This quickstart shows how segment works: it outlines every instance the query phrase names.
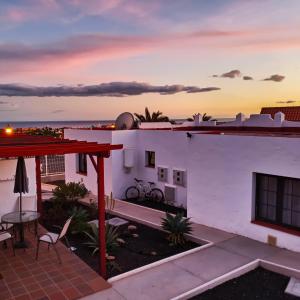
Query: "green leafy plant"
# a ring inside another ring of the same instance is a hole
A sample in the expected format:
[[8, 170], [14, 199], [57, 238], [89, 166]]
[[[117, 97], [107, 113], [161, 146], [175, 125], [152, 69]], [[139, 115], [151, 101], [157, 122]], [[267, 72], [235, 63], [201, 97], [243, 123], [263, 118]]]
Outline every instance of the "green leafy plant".
[[[106, 253], [109, 253], [119, 245], [117, 241], [119, 235], [117, 231], [118, 229], [119, 228], [108, 225], [106, 225], [105, 229], [106, 249]], [[89, 247], [93, 249], [92, 255], [93, 255], [99, 251], [99, 239], [98, 228], [95, 224], [91, 224], [90, 226], [91, 228], [90, 232], [86, 231], [83, 232], [87, 235], [88, 239], [89, 237], [89, 242], [84, 243]]]
[[122, 269], [118, 263], [114, 261], [111, 261], [107, 260], [106, 263], [107, 270], [109, 273], [114, 271], [115, 270], [121, 272], [122, 272]]
[[89, 216], [88, 211], [81, 207], [74, 207], [69, 211], [69, 215], [72, 216], [73, 216], [72, 221], [70, 225], [70, 230], [73, 234], [76, 233], [80, 233], [85, 231], [89, 228], [89, 224], [87, 222]]
[[136, 121], [141, 122], [169, 122], [169, 118], [168, 117], [163, 115], [163, 113], [159, 111], [151, 113], [150, 113], [148, 108], [146, 106], [145, 111], [145, 115], [140, 114], [136, 113], [134, 113], [135, 117], [136, 117]]
[[88, 191], [83, 183], [70, 182], [68, 183], [64, 183], [56, 187], [53, 191], [53, 198], [54, 202], [55, 200], [60, 201], [58, 200], [69, 202], [74, 202], [81, 198], [83, 198], [88, 192]]
[[175, 215], [170, 214], [166, 212], [166, 217], [162, 218], [162, 222], [161, 225], [164, 230], [168, 231], [168, 235], [167, 238], [171, 243], [172, 244], [176, 246], [185, 244], [186, 240], [184, 234], [188, 234], [192, 232], [192, 228], [190, 220], [190, 218], [184, 218], [183, 214], [179, 213]]
[[61, 138], [63, 130], [59, 128], [53, 128], [46, 126], [47, 127], [39, 128], [35, 128], [29, 129], [25, 132], [30, 135], [41, 136], [50, 136], [58, 138]]

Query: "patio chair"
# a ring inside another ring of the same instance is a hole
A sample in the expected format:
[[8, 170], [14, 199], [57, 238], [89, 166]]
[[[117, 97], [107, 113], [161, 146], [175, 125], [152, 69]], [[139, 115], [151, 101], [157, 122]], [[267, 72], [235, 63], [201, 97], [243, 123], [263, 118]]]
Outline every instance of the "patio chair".
[[62, 262], [59, 253], [56, 247], [57, 242], [63, 238], [65, 239], [68, 247], [69, 249], [70, 247], [68, 240], [66, 236], [69, 226], [72, 220], [72, 215], [65, 223], [60, 233], [59, 234], [51, 232], [48, 232], [44, 234], [39, 235], [38, 237], [36, 253], [36, 261], [38, 258], [40, 242], [43, 242], [48, 244], [48, 251], [50, 247], [50, 245], [52, 245], [56, 253], [58, 260], [61, 265]]
[[0, 242], [4, 242], [7, 247], [6, 241], [8, 240], [11, 240], [12, 247], [14, 256], [15, 256], [14, 241], [13, 235], [10, 233], [6, 231], [2, 231], [1, 233], [0, 231]]

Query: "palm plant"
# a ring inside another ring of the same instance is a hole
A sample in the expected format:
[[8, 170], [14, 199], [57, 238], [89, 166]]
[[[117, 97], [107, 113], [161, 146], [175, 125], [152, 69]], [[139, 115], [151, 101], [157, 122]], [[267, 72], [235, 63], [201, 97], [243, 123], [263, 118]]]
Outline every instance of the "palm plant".
[[[105, 228], [106, 248], [106, 253], [109, 253], [119, 245], [117, 240], [119, 236], [118, 232], [118, 228], [107, 224]], [[92, 255], [93, 255], [99, 251], [99, 241], [98, 228], [95, 224], [91, 224], [90, 226], [91, 228], [91, 232], [85, 231], [84, 232], [89, 239], [89, 242], [84, 243], [89, 247], [93, 249]]]
[[202, 121], [207, 121], [212, 120], [212, 116], [210, 116], [205, 113], [204, 113], [202, 117]]
[[69, 215], [73, 217], [70, 226], [70, 231], [73, 233], [80, 233], [85, 231], [89, 228], [89, 224], [87, 222], [89, 216], [88, 211], [81, 207], [74, 207], [69, 211]]
[[[211, 121], [209, 120], [214, 121], [212, 118], [213, 117], [206, 114], [208, 113], [204, 113], [202, 117], [202, 121]], [[194, 118], [193, 117], [189, 117], [188, 119], [187, 117], [187, 121], [194, 121]]]
[[190, 218], [186, 218], [180, 213], [175, 214], [177, 215], [173, 215], [169, 213], [166, 213], [166, 217], [162, 218], [162, 222], [161, 224], [162, 228], [168, 232], [168, 234], [167, 238], [171, 243], [172, 244], [176, 246], [185, 244], [186, 240], [184, 235], [192, 232], [191, 221], [190, 223]]
[[53, 190], [53, 199], [56, 200], [61, 199], [62, 201], [66, 201], [73, 202], [78, 200], [86, 195], [88, 191], [83, 183], [69, 182], [70, 183], [65, 183], [58, 186]]
[[140, 114], [136, 113], [133, 114], [136, 116], [136, 120], [140, 122], [169, 122], [169, 118], [168, 117], [163, 115], [163, 113], [159, 111], [150, 113], [148, 108], [146, 106], [145, 111], [145, 115]]

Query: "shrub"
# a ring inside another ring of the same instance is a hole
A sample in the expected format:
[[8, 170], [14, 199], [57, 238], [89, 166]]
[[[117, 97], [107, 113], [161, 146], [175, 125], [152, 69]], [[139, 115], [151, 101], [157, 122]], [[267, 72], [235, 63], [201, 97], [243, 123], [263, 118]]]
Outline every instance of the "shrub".
[[57, 138], [61, 138], [63, 130], [58, 128], [53, 128], [46, 126], [47, 127], [39, 128], [35, 128], [29, 129], [25, 132], [30, 135], [41, 136], [51, 136]]
[[80, 233], [85, 231], [89, 228], [89, 224], [87, 222], [89, 216], [88, 211], [80, 207], [79, 208], [75, 207], [74, 207], [69, 211], [69, 215], [72, 216], [73, 216], [72, 221], [70, 225], [70, 230], [73, 234], [76, 233]]
[[[114, 227], [107, 224], [105, 228], [106, 249], [106, 253], [109, 253], [119, 245], [117, 241], [119, 235], [117, 231], [119, 229], [116, 227]], [[99, 241], [98, 228], [95, 224], [91, 224], [90, 227], [91, 227], [91, 231], [90, 232], [86, 231], [83, 232], [86, 234], [90, 241], [85, 243], [87, 246], [93, 249], [92, 255], [99, 251]]]
[[58, 186], [53, 190], [53, 200], [57, 200], [72, 202], [78, 201], [79, 199], [84, 197], [87, 193], [88, 191], [83, 183], [82, 183], [68, 182], [70, 183], [65, 183]]
[[183, 214], [178, 213], [175, 215], [171, 215], [173, 214], [166, 213], [166, 217], [162, 218], [162, 222], [161, 224], [163, 229], [169, 232], [167, 238], [171, 243], [172, 244], [176, 246], [185, 244], [186, 240], [184, 234], [188, 234], [192, 232], [191, 221], [190, 223], [190, 218], [185, 218], [184, 219]]

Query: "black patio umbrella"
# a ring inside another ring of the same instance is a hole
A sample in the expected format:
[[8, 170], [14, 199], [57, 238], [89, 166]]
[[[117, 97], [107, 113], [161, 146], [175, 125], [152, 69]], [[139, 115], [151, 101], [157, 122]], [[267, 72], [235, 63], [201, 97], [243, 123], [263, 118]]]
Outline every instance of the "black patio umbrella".
[[20, 194], [19, 205], [19, 211], [22, 212], [22, 193], [28, 193], [28, 180], [27, 175], [25, 162], [24, 157], [18, 157], [17, 165], [16, 170], [15, 176], [14, 193], [18, 193]]

